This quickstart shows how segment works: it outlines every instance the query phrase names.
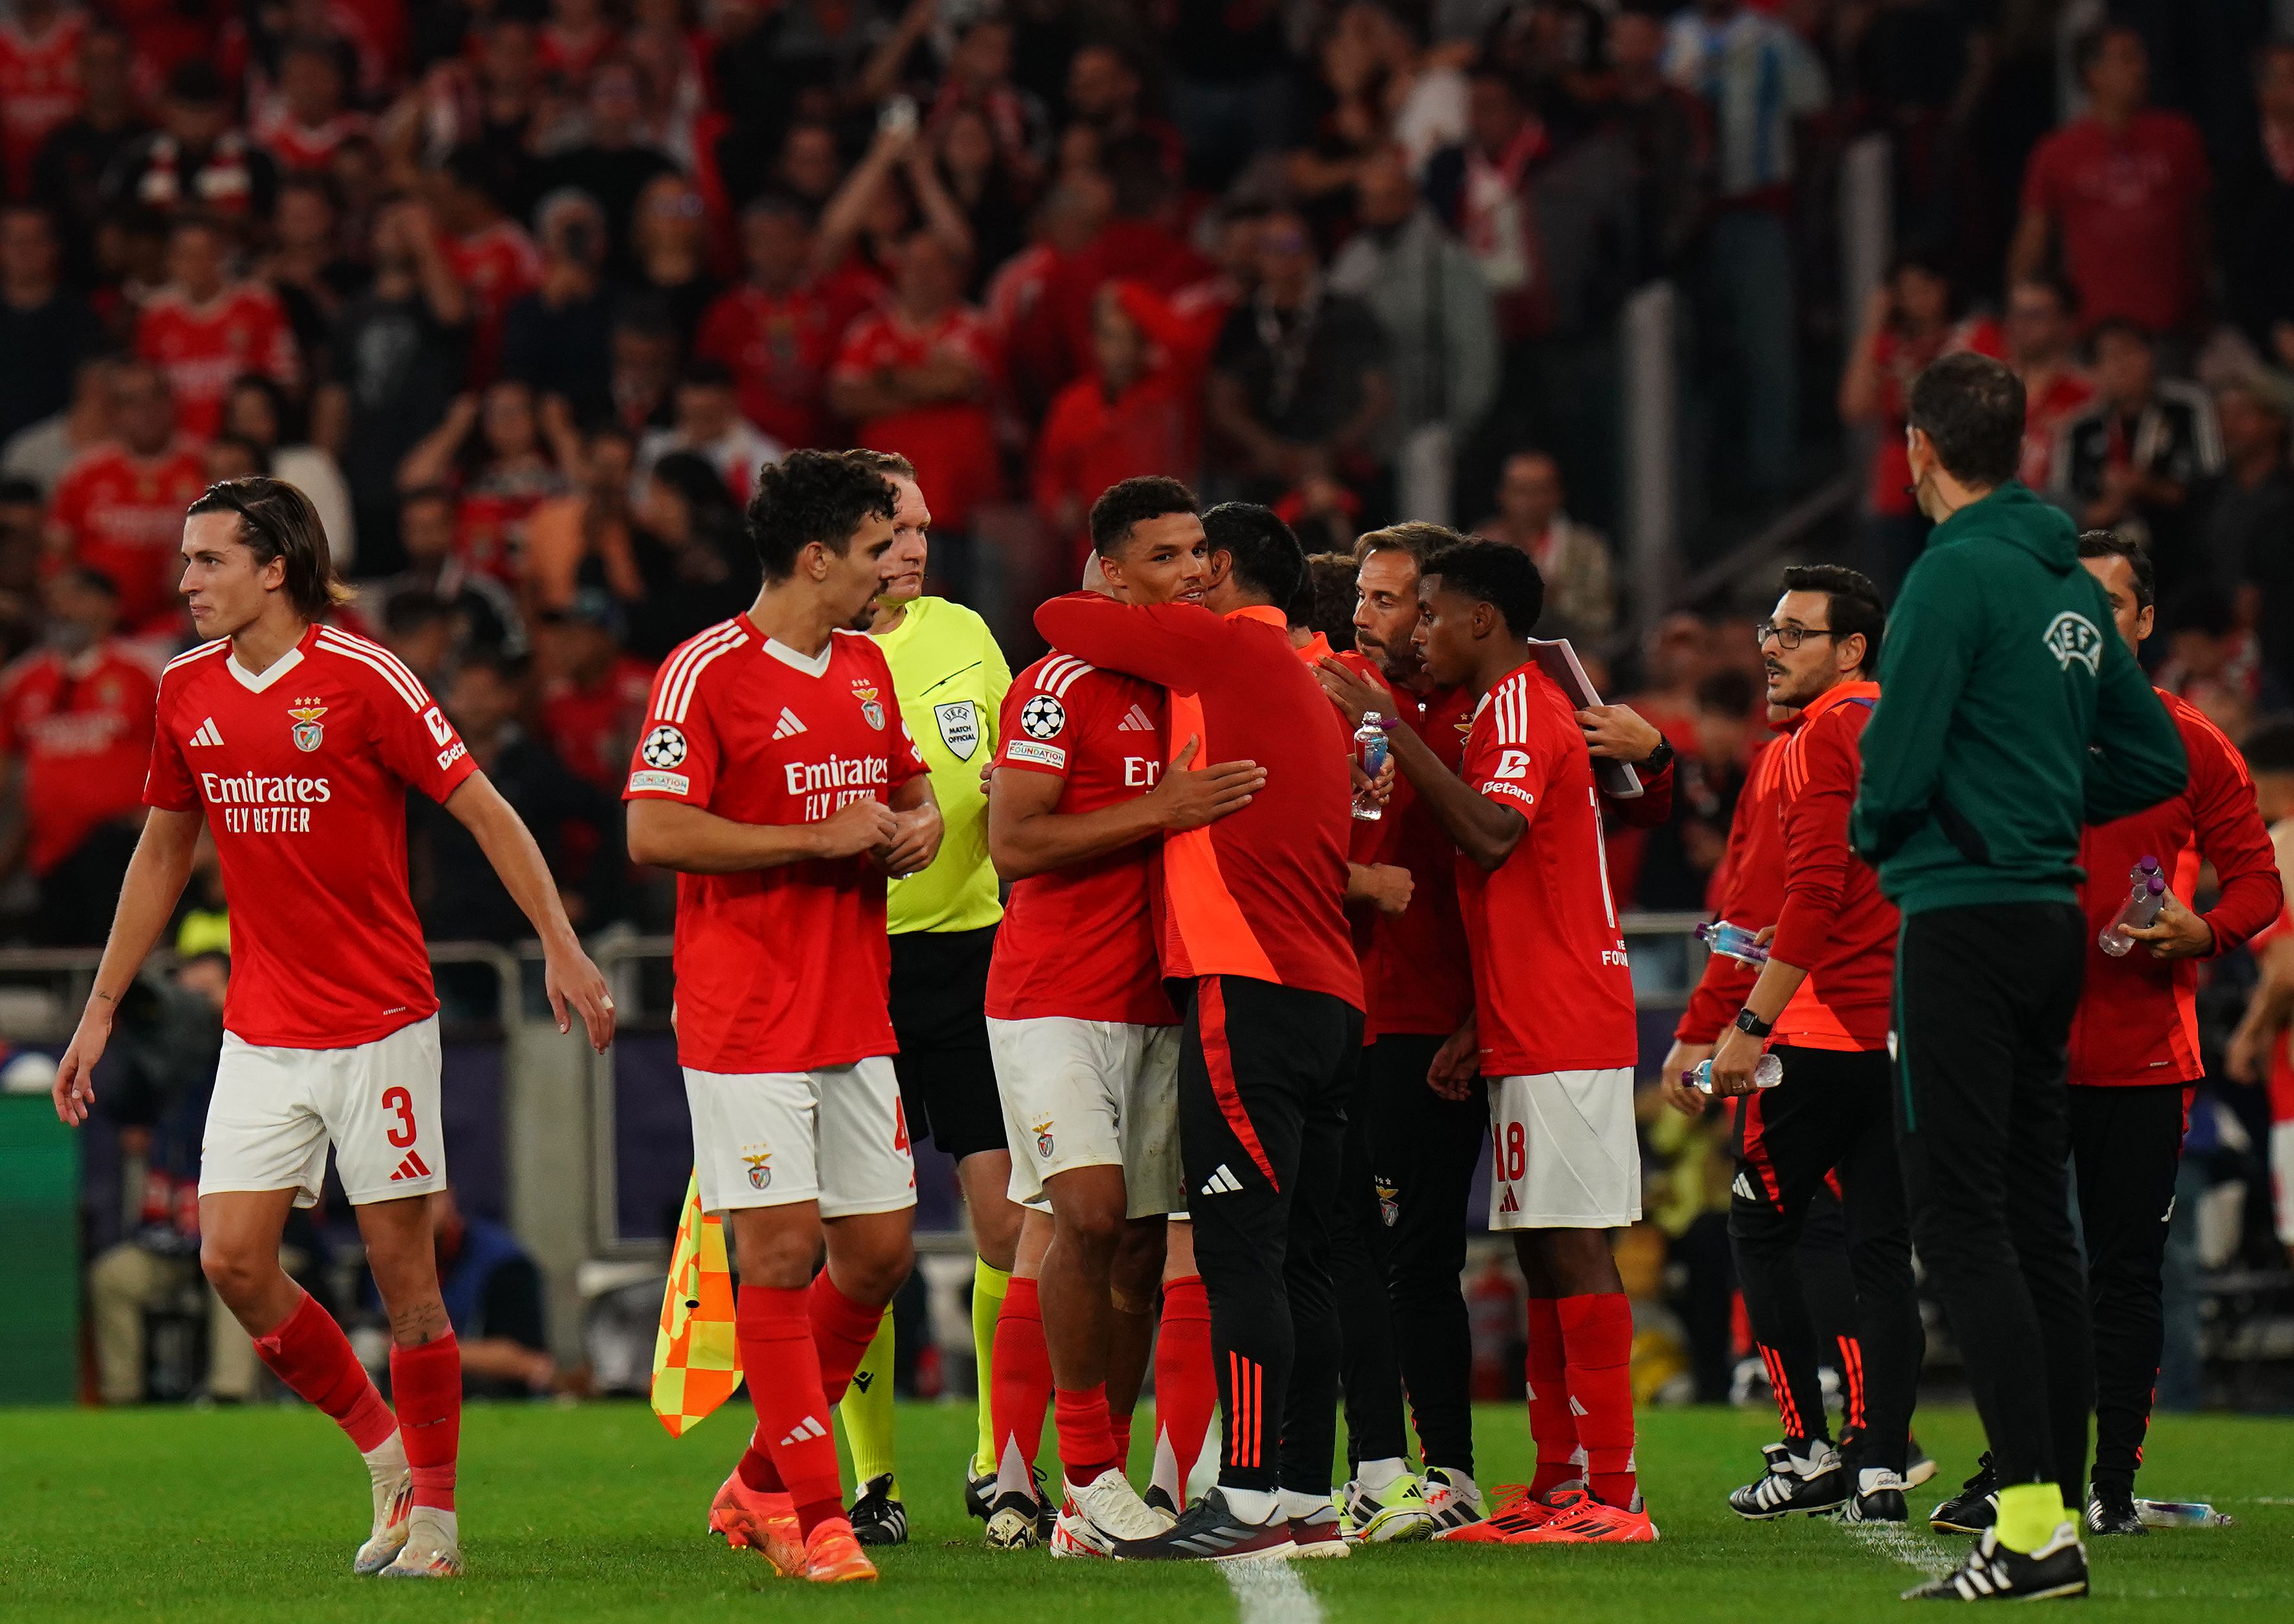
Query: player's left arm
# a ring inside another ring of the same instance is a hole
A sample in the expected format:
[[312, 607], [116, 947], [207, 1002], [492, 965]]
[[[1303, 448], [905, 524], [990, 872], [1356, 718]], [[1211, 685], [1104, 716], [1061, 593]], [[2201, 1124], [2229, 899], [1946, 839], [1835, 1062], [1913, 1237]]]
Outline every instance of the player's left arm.
[[568, 1002], [581, 1013], [591, 1047], [602, 1053], [613, 1038], [615, 1010], [602, 976], [583, 950], [565, 912], [556, 883], [528, 827], [482, 771], [472, 771], [442, 803], [472, 834], [510, 896], [534, 927], [545, 951], [545, 986], [560, 1032], [569, 1031]]
[[1207, 662], [1215, 656], [1225, 622], [1200, 605], [1175, 603], [1152, 605], [1128, 605], [1096, 592], [1080, 591], [1047, 599], [1035, 613], [1036, 627], [1052, 646], [1102, 669], [1132, 675], [1184, 693], [1200, 689]]
[[2216, 956], [2239, 946], [2271, 924], [2283, 908], [2285, 893], [2269, 832], [2260, 816], [2250, 779], [2235, 750], [2218, 734], [2209, 728], [2187, 735], [2194, 832], [2200, 853], [2216, 871], [2220, 889], [2216, 905], [2203, 915], [2192, 913], [2187, 899], [2172, 897], [2152, 926], [2127, 933], [2151, 945], [2152, 956], [2162, 960]]
[[890, 842], [874, 854], [892, 878], [907, 877], [929, 866], [938, 853], [944, 832], [943, 820], [926, 765], [905, 721], [888, 667], [883, 686], [889, 701], [886, 729], [889, 766], [887, 805], [893, 815], [894, 830]]

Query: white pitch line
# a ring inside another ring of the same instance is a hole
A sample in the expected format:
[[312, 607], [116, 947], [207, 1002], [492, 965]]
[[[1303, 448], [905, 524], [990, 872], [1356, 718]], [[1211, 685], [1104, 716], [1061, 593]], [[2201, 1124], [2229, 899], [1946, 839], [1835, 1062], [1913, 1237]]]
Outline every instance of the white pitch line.
[[1241, 1624], [1322, 1624], [1324, 1614], [1318, 1601], [1285, 1559], [1231, 1562], [1218, 1564], [1238, 1603]]
[[1904, 1524], [1868, 1522], [1844, 1525], [1852, 1538], [1864, 1546], [1932, 1578], [1957, 1566], [1950, 1551], [1937, 1540]]

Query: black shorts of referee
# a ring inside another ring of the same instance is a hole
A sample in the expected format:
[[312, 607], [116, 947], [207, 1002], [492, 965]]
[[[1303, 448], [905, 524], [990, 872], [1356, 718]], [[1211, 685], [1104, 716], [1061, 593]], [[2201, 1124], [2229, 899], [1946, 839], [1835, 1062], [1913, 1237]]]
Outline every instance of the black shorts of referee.
[[895, 1066], [911, 1139], [927, 1139], [957, 1163], [981, 1152], [1008, 1150], [1007, 1137], [990, 1054], [984, 1010], [987, 983], [997, 926], [969, 930], [905, 932], [891, 936], [890, 1013], [899, 1047]]

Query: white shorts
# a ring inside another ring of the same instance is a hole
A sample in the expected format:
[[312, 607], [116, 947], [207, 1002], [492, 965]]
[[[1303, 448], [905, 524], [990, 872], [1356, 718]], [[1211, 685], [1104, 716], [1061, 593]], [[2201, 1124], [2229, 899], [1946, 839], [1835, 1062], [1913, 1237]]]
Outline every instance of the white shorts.
[[2270, 1132], [2269, 1157], [2274, 1194], [2275, 1234], [2280, 1243], [2294, 1248], [2294, 1121], [2274, 1122]]
[[708, 1213], [817, 1201], [823, 1218], [906, 1209], [916, 1203], [915, 1168], [896, 1074], [890, 1057], [870, 1057], [853, 1065], [804, 1073], [733, 1075], [685, 1069], [700, 1204]]
[[1175, 1026], [1150, 1026], [1047, 1017], [987, 1022], [1013, 1163], [1009, 1190], [1012, 1200], [1045, 1211], [1042, 1188], [1046, 1178], [1080, 1166], [1119, 1165], [1125, 1171], [1128, 1217], [1157, 1216], [1184, 1207], [1183, 1173], [1178, 1144], [1176, 1078], [1180, 1029]]
[[1632, 1102], [1633, 1072], [1623, 1068], [1493, 1078], [1488, 1085], [1494, 1159], [1489, 1226], [1493, 1230], [1550, 1228], [1605, 1229], [1626, 1226], [1640, 1218], [1640, 1172]]
[[203, 1137], [199, 1194], [296, 1189], [296, 1206], [314, 1206], [321, 1190], [330, 1141], [346, 1198], [354, 1206], [427, 1194], [445, 1187], [446, 1176], [440, 1106], [441, 1055], [438, 1019], [434, 1015], [374, 1041], [350, 1048], [325, 1050], [255, 1045], [225, 1032]]

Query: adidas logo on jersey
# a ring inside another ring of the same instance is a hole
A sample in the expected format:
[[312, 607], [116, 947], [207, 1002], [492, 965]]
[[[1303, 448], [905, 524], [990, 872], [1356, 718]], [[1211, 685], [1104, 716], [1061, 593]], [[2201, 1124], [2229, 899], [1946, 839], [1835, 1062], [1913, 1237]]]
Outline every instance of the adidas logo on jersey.
[[1756, 1200], [1760, 1198], [1759, 1193], [1753, 1186], [1746, 1173], [1740, 1169], [1730, 1187], [1732, 1195], [1746, 1200]]
[[391, 1176], [390, 1181], [396, 1181], [430, 1177], [431, 1171], [417, 1152], [410, 1151]]
[[788, 1447], [826, 1435], [826, 1430], [818, 1418], [809, 1414], [779, 1442], [782, 1447]]
[[1240, 1192], [1243, 1187], [1241, 1181], [1226, 1165], [1221, 1164], [1198, 1192], [1205, 1196]]
[[1118, 731], [1154, 731], [1154, 724], [1140, 705], [1135, 702], [1130, 707], [1127, 714], [1118, 726]]
[[1512, 1186], [1507, 1186], [1499, 1209], [1501, 1214], [1517, 1214], [1521, 1210]]
[[187, 743], [192, 746], [222, 746], [224, 742], [212, 717], [203, 721]]
[[809, 730], [793, 710], [785, 707], [771, 736], [775, 740], [784, 739], [805, 733]]

